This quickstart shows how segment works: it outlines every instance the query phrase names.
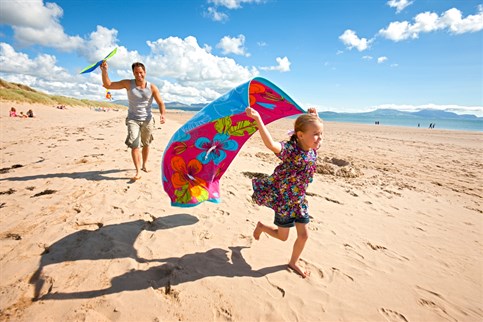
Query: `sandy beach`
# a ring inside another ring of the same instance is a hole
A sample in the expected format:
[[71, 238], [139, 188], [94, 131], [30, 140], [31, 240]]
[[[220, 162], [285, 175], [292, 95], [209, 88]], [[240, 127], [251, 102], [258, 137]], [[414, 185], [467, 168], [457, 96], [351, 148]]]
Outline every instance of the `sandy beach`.
[[[263, 234], [258, 242], [251, 235], [258, 220], [268, 224], [274, 220], [272, 210], [251, 203], [251, 177], [260, 173], [271, 174], [278, 161], [264, 146], [257, 133], [245, 145], [221, 180], [222, 203], [205, 203], [192, 208], [171, 208], [169, 198], [162, 189], [160, 167], [162, 153], [173, 133], [194, 114], [169, 110], [166, 124], [157, 126], [149, 160], [150, 172], [134, 183], [130, 179], [134, 173], [130, 152], [124, 144], [126, 111], [99, 112], [88, 108], [72, 107], [62, 110], [49, 106], [0, 102], [1, 155], [0, 200], [0, 321], [412, 321], [483, 321], [483, 132], [450, 131], [326, 122], [324, 143], [319, 151], [318, 171], [309, 189], [310, 235], [300, 263], [312, 273], [305, 280], [286, 268], [297, 232], [292, 231], [288, 241], [282, 242]], [[283, 140], [293, 121], [285, 118], [268, 126], [276, 140]], [[24, 112], [32, 108], [37, 116], [29, 119], [11, 118], [8, 114], [11, 105]]]

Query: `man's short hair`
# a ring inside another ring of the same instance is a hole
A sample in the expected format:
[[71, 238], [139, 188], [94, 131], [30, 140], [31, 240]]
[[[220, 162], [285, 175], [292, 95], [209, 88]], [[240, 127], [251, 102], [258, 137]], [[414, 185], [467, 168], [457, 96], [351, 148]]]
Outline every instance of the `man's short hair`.
[[140, 62], [134, 62], [132, 65], [132, 70], [134, 73], [134, 69], [137, 67], [141, 67], [144, 71], [145, 73], [146, 71], [144, 64], [143, 64]]

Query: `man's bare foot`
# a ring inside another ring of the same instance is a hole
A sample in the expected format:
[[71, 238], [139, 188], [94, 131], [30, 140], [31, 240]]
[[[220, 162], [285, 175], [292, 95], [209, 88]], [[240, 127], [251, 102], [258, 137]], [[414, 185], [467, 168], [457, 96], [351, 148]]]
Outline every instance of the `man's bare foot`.
[[301, 267], [296, 264], [292, 264], [290, 263], [289, 262], [288, 267], [304, 278], [310, 276], [310, 272], [302, 269]]
[[140, 169], [143, 171], [147, 173], [149, 172], [146, 167], [147, 166], [144, 166]]
[[261, 222], [258, 222], [256, 227], [253, 233], [253, 236], [255, 240], [259, 240], [260, 236], [263, 231], [262, 229], [263, 225]]

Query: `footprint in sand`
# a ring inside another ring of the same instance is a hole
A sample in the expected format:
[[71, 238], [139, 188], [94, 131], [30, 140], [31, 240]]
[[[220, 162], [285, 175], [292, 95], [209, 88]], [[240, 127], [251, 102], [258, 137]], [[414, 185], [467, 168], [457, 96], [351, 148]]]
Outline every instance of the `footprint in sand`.
[[243, 247], [249, 247], [252, 245], [253, 241], [253, 236], [250, 235], [240, 234], [239, 235], [234, 238], [233, 237], [232, 244], [240, 244], [240, 240]]
[[12, 194], [16, 192], [16, 190], [12, 188], [11, 188], [8, 190], [0, 192], [0, 195], [4, 195], [4, 194], [8, 195]]
[[22, 239], [21, 235], [20, 235], [16, 233], [6, 233], [4, 237], [2, 238], [5, 239], [20, 240]]
[[383, 252], [386, 256], [403, 261], [409, 261], [409, 258], [406, 257], [398, 254], [396, 252], [388, 250], [385, 246], [376, 245], [369, 242], [365, 243], [373, 250], [375, 251], [379, 251]]
[[32, 198], [41, 196], [55, 193], [57, 192], [57, 190], [47, 189], [43, 191], [36, 194], [30, 197]]
[[438, 293], [421, 287], [416, 285], [417, 290], [420, 295], [420, 298], [417, 303], [425, 308], [430, 310], [441, 317], [445, 320], [452, 321], [456, 321], [460, 320], [456, 316], [460, 315], [460, 318], [469, 316], [468, 312], [466, 312], [461, 308], [445, 299], [443, 296]]
[[408, 322], [404, 315], [400, 314], [400, 313], [389, 309], [381, 308], [378, 310], [385, 319], [389, 322]]
[[432, 301], [427, 299], [421, 298], [417, 303], [424, 307], [433, 311], [438, 315], [446, 319], [447, 320], [454, 321], [458, 321], [458, 320], [449, 315], [447, 311], [444, 306], [438, 304]]
[[[279, 298], [280, 295], [282, 298], [285, 297], [286, 291], [281, 287], [277, 285], [271, 281], [268, 275], [264, 275], [265, 278], [270, 287], [268, 289], [264, 287], [261, 287], [273, 298]], [[274, 290], [275, 292], [275, 293], [273, 292]]]
[[1, 174], [8, 173], [10, 170], [22, 167], [24, 166], [20, 164], [15, 164], [10, 167], [2, 168], [1, 167], [0, 172]]
[[207, 230], [199, 230], [193, 229], [192, 234], [195, 238], [195, 244], [198, 245], [204, 245], [205, 240], [208, 240], [213, 238], [213, 235]]
[[227, 308], [223, 306], [219, 306], [221, 307], [216, 308], [216, 312], [218, 317], [222, 318], [223, 320], [230, 321], [233, 319], [233, 316], [230, 308]]
[[341, 204], [342, 206], [342, 203], [337, 200], [326, 197], [325, 196], [325, 200], [336, 204]]
[[[177, 302], [181, 301], [179, 299], [180, 292], [174, 289], [171, 284], [171, 280], [170, 282], [169, 278], [164, 287], [164, 295], [173, 301]], [[176, 268], [173, 268], [173, 270], [168, 270], [167, 272], [169, 277], [171, 275], [173, 271]], [[159, 288], [154, 285], [153, 284], [153, 288]]]
[[364, 260], [365, 258], [362, 254], [357, 251], [349, 244], [344, 244], [344, 247], [347, 252], [352, 254], [356, 256], [358, 260]]
[[310, 272], [310, 277], [312, 278], [317, 277], [321, 279], [323, 279], [325, 275], [324, 276], [323, 270], [319, 267], [303, 259], [300, 259], [300, 261], [308, 272]]
[[336, 267], [332, 267], [330, 272], [328, 275], [328, 282], [331, 283], [336, 279], [342, 279], [342, 280], [354, 282], [354, 278], [351, 276], [347, 274], [346, 274], [337, 268]]

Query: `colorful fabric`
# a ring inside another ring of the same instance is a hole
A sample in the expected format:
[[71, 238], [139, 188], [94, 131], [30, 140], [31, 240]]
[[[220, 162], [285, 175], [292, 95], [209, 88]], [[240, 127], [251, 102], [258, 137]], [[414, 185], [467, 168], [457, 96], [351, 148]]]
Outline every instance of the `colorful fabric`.
[[271, 176], [264, 178], [256, 178], [252, 180], [254, 192], [252, 199], [259, 205], [267, 206], [275, 211], [277, 218], [276, 222], [280, 225], [290, 222], [294, 218], [308, 218], [308, 204], [305, 196], [307, 187], [313, 180], [313, 176], [316, 170], [317, 155], [316, 150], [303, 151], [297, 144], [296, 140], [293, 136], [291, 140], [282, 142], [282, 151], [277, 155], [282, 161], [275, 169]]
[[205, 201], [220, 202], [219, 180], [249, 137], [258, 130], [252, 119], [245, 114], [246, 107], [250, 106], [259, 112], [263, 121], [267, 124], [278, 119], [305, 112], [291, 98], [275, 85], [266, 79], [257, 77], [233, 89], [221, 97], [206, 106], [195, 115], [174, 134], [164, 151], [162, 163], [162, 180], [164, 189], [169, 196], [173, 206], [187, 207], [197, 205]]

